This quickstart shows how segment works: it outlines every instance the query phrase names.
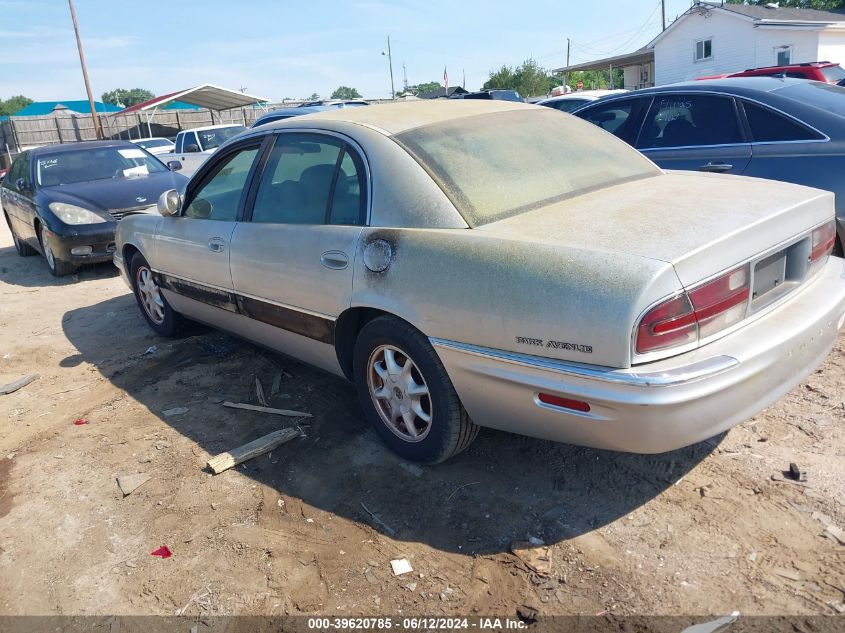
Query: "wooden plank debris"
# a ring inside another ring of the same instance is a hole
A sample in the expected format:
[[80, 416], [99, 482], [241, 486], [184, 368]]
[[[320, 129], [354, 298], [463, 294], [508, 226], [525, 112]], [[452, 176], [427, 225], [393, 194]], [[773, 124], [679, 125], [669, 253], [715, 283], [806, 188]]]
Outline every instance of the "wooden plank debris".
[[265, 396], [263, 388], [260, 381], [256, 375], [255, 379], [255, 383], [257, 398], [261, 406], [268, 407], [268, 402]]
[[215, 456], [208, 460], [207, 467], [215, 474], [219, 474], [243, 462], [268, 452], [280, 445], [290, 441], [301, 435], [301, 430], [293, 428], [286, 428], [271, 433], [230, 451]]
[[40, 378], [40, 375], [36, 373], [31, 373], [17, 380], [4, 385], [0, 387], [0, 395], [8, 395], [22, 388]]
[[310, 418], [313, 416], [308, 413], [290, 410], [272, 408], [270, 407], [253, 405], [241, 403], [235, 403], [227, 401], [223, 401], [222, 406], [232, 408], [255, 411], [290, 417], [299, 417]]

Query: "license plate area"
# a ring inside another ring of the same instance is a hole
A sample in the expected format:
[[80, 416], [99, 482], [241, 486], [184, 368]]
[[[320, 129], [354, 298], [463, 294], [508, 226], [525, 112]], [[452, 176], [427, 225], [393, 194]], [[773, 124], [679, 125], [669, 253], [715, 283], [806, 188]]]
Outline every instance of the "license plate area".
[[754, 312], [766, 306], [779, 299], [793, 290], [801, 283], [805, 274], [806, 264], [806, 245], [803, 240], [785, 249], [771, 254], [760, 260], [753, 265], [751, 311]]

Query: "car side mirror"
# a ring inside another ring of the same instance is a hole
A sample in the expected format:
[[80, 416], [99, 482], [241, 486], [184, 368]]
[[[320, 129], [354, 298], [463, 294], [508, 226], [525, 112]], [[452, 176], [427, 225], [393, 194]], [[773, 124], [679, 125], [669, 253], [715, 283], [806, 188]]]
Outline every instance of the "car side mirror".
[[181, 210], [181, 205], [182, 201], [179, 193], [175, 190], [168, 190], [161, 194], [157, 202], [157, 209], [162, 216], [169, 217], [178, 216]]
[[26, 184], [23, 178], [18, 178], [15, 182], [15, 188], [18, 192], [22, 192], [26, 190], [27, 189]]
[[185, 152], [188, 153], [196, 153], [200, 151], [200, 149], [198, 145], [194, 144], [190, 144], [185, 147]]
[[174, 161], [168, 161], [166, 165], [170, 171], [178, 171], [182, 169], [182, 165], [181, 161], [177, 161], [173, 160]]

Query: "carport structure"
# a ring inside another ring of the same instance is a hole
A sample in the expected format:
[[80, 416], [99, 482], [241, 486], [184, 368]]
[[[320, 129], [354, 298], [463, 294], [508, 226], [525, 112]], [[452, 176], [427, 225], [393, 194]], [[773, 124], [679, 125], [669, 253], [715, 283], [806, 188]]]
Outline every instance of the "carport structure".
[[250, 106], [258, 106], [266, 110], [265, 105], [269, 100], [264, 98], [224, 88], [211, 84], [203, 84], [195, 87], [159, 96], [149, 100], [126, 108], [116, 113], [115, 116], [143, 112], [145, 116], [149, 135], [152, 136], [151, 123], [153, 117], [159, 109], [172, 103], [178, 102], [208, 109], [212, 114], [212, 121], [215, 112]]

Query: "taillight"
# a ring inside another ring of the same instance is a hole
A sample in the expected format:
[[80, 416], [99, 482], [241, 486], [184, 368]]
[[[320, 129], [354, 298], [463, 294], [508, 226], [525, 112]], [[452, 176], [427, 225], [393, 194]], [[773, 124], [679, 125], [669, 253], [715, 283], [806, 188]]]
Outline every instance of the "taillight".
[[640, 354], [697, 342], [701, 338], [709, 336], [743, 319], [746, 314], [750, 293], [750, 265], [746, 264], [686, 292], [671, 298], [657, 305], [644, 315], [637, 327], [636, 351]]
[[812, 245], [809, 260], [810, 264], [814, 264], [827, 258], [833, 250], [836, 238], [835, 222], [833, 220], [828, 223], [817, 228], [812, 233]]

